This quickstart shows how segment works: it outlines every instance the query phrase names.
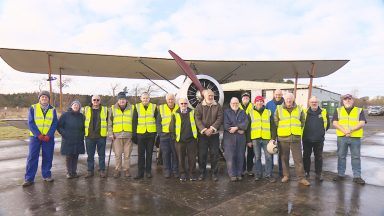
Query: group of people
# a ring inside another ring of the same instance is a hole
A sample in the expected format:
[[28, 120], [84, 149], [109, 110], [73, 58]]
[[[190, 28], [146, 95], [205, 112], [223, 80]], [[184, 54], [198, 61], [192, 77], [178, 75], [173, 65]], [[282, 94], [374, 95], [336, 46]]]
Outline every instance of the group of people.
[[[319, 107], [317, 98], [313, 95], [309, 101], [309, 109], [304, 109], [296, 103], [293, 93], [286, 93], [283, 99], [281, 90], [275, 90], [273, 99], [265, 105], [263, 96], [257, 96], [252, 104], [248, 93], [242, 94], [241, 102], [234, 96], [230, 101], [230, 107], [225, 110], [214, 99], [214, 92], [209, 89], [204, 91], [202, 100], [195, 109], [191, 109], [187, 98], [179, 98], [177, 102], [173, 94], [166, 94], [166, 103], [158, 106], [150, 102], [149, 93], [141, 94], [140, 103], [130, 104], [125, 93], [121, 91], [117, 96], [117, 102], [109, 108], [101, 105], [101, 96], [92, 95], [92, 105], [82, 108], [78, 99], [72, 102], [69, 109], [58, 118], [55, 108], [49, 104], [50, 94], [46, 91], [40, 92], [38, 96], [39, 102], [31, 106], [29, 110], [28, 123], [30, 131], [30, 139], [24, 186], [33, 185], [37, 170], [40, 151], [42, 148], [42, 173], [43, 181], [53, 182], [51, 171], [54, 148], [54, 135], [56, 130], [62, 135], [61, 154], [66, 156], [67, 178], [78, 178], [77, 167], [79, 154], [87, 153], [87, 172], [84, 178], [92, 178], [95, 173], [94, 155], [97, 149], [99, 164], [99, 176], [105, 178], [107, 174], [105, 160], [106, 140], [108, 136], [112, 139], [112, 145], [115, 156], [115, 166], [113, 177], [131, 177], [130, 157], [135, 142], [138, 146], [138, 170], [133, 179], [152, 178], [152, 157], [157, 135], [159, 137], [163, 163], [163, 174], [165, 178], [177, 177], [182, 181], [204, 180], [209, 177], [207, 172], [208, 154], [211, 163], [210, 176], [213, 181], [218, 181], [218, 164], [220, 156], [220, 128], [224, 128], [222, 145], [228, 174], [231, 181], [240, 181], [245, 174], [252, 175], [256, 182], [264, 178], [270, 182], [277, 181], [273, 174], [273, 155], [266, 149], [269, 142], [277, 142], [279, 147], [278, 162], [279, 174], [283, 183], [290, 181], [289, 162], [290, 153], [292, 152], [296, 174], [299, 183], [309, 186], [309, 181], [312, 150], [315, 156], [315, 172], [317, 180], [322, 181], [322, 156], [325, 132], [330, 126], [330, 120], [326, 110]], [[361, 177], [360, 148], [364, 125], [366, 121], [363, 110], [354, 106], [352, 96], [348, 94], [342, 97], [342, 106], [334, 112], [333, 121], [337, 136], [338, 174], [334, 181], [344, 181], [346, 165], [346, 157], [349, 145], [351, 150], [353, 181], [359, 184], [366, 183]], [[261, 161], [262, 149], [265, 157], [264, 169]], [[196, 166], [196, 159], [198, 159], [198, 172]]]

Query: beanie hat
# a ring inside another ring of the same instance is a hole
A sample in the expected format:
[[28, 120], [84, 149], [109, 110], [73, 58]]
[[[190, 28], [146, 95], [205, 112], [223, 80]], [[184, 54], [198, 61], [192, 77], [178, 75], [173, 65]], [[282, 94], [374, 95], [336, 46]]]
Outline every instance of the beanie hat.
[[241, 97], [248, 96], [246, 97], [250, 97], [250, 94], [247, 92], [243, 92], [241, 95]]
[[256, 96], [255, 100], [254, 101], [255, 104], [257, 101], [263, 101], [264, 103], [264, 98], [261, 96]]
[[71, 104], [70, 106], [72, 107], [73, 104], [78, 104], [80, 109], [81, 109], [81, 102], [80, 104], [79, 100], [74, 100]]
[[126, 94], [125, 92], [119, 92], [117, 96], [117, 99], [127, 99]]
[[48, 97], [50, 100], [50, 93], [47, 91], [44, 90], [42, 91], [38, 94], [38, 98], [39, 100], [41, 96], [44, 95]]

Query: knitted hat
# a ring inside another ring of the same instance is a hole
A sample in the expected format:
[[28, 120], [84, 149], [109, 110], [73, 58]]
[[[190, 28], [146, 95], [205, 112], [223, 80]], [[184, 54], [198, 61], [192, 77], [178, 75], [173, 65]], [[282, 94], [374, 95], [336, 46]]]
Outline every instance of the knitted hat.
[[50, 93], [47, 91], [44, 90], [42, 91], [38, 94], [38, 98], [39, 100], [41, 96], [44, 95], [48, 97], [50, 100]]
[[241, 95], [241, 97], [247, 96], [250, 97], [250, 94], [247, 92], [243, 92]]
[[80, 109], [81, 109], [81, 104], [78, 100], [74, 100], [71, 104], [70, 106], [72, 107], [73, 104], [78, 104]]
[[255, 100], [254, 101], [255, 104], [257, 101], [263, 101], [264, 103], [264, 98], [261, 96], [256, 96]]
[[127, 99], [126, 94], [125, 92], [119, 92], [117, 96], [117, 99]]

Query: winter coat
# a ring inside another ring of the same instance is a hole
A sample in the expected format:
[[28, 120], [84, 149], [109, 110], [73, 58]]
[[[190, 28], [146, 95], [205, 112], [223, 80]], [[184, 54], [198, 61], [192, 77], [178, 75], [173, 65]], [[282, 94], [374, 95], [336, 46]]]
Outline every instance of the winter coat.
[[[246, 139], [246, 134], [244, 133], [247, 128], [249, 124], [249, 120], [244, 110], [240, 110], [240, 109], [235, 112], [235, 111], [229, 108], [225, 110], [224, 115], [224, 126], [223, 145], [225, 146], [230, 145], [234, 145], [238, 142], [239, 143], [244, 143], [245, 145]], [[230, 127], [238, 127], [238, 130], [237, 132], [236, 132], [232, 134], [228, 131]], [[238, 132], [239, 131], [242, 131], [242, 135]]]
[[84, 142], [85, 128], [84, 124], [85, 118], [83, 114], [79, 112], [75, 112], [71, 109], [70, 109], [62, 115], [59, 120], [58, 127], [58, 132], [62, 135], [61, 152], [62, 155], [79, 154], [84, 154], [85, 152]]

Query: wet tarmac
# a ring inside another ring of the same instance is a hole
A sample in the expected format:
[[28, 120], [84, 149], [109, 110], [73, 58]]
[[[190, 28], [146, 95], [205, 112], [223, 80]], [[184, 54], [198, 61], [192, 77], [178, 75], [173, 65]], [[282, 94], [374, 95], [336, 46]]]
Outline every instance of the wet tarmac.
[[[371, 215], [384, 215], [384, 207], [382, 203], [384, 191], [384, 142], [384, 125], [379, 128], [370, 129], [363, 141], [362, 150], [362, 175], [368, 183], [364, 186], [353, 184], [351, 174], [350, 157], [348, 157], [347, 168], [348, 177], [345, 181], [336, 183], [331, 180], [335, 176], [337, 159], [335, 155], [336, 145], [335, 131], [331, 129], [326, 136], [324, 166], [324, 182], [318, 182], [312, 177], [310, 187], [301, 186], [293, 179], [287, 184], [278, 182], [272, 183], [265, 181], [254, 182], [252, 177], [246, 177], [242, 182], [230, 182], [226, 174], [224, 161], [220, 162], [219, 181], [215, 182], [209, 179], [202, 182], [179, 182], [177, 178], [167, 179], [163, 178], [161, 167], [153, 164], [153, 178], [136, 181], [130, 178], [123, 178], [115, 179], [111, 177], [103, 179], [96, 176], [91, 179], [78, 178], [69, 180], [65, 178], [65, 159], [59, 153], [60, 142], [57, 140], [52, 171], [55, 179], [54, 183], [42, 182], [39, 169], [35, 185], [25, 188], [21, 187], [23, 180], [28, 142], [24, 141], [0, 141], [0, 173], [2, 177], [0, 181], [0, 215]], [[86, 155], [80, 157], [79, 166], [79, 172], [84, 175], [86, 171]], [[131, 174], [135, 175], [137, 155], [135, 147], [133, 151]], [[112, 156], [111, 163], [112, 169], [114, 161]]]

